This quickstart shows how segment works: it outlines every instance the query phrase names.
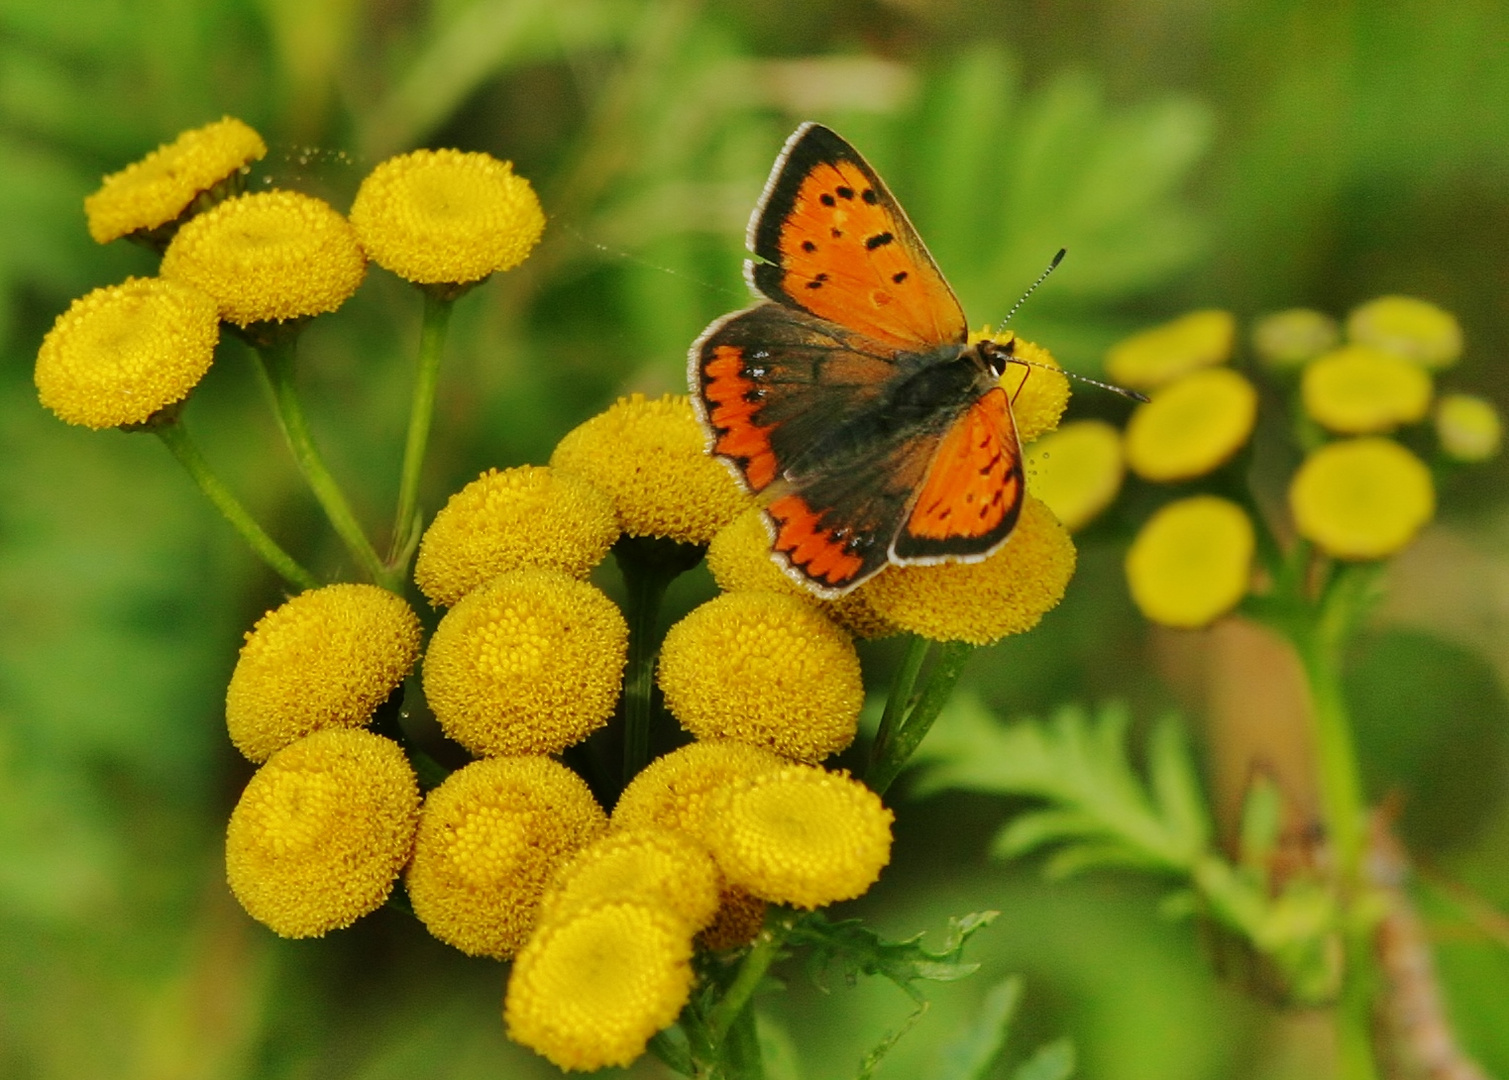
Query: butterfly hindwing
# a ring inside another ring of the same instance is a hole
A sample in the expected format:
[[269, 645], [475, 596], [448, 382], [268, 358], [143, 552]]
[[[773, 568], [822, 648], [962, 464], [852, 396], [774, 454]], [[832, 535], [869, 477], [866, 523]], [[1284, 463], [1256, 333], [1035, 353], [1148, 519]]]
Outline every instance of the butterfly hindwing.
[[772, 528], [774, 554], [789, 570], [826, 595], [843, 594], [883, 569], [889, 560], [890, 541], [900, 529], [942, 436], [935, 432], [921, 432], [875, 444], [862, 459], [848, 467], [819, 470], [774, 499], [764, 508]]
[[808, 123], [794, 133], [777, 162], [750, 224], [748, 242], [758, 260], [746, 264], [752, 285], [764, 296], [842, 325], [893, 348], [917, 350], [966, 340], [967, 328], [960, 305], [905, 214], [875, 172], [847, 142], [826, 127]]
[[998, 386], [984, 393], [954, 422], [939, 442], [906, 522], [891, 544], [891, 555], [899, 563], [921, 563], [978, 558], [989, 554], [1009, 535], [1020, 513], [1025, 487], [1021, 449], [1007, 392]]

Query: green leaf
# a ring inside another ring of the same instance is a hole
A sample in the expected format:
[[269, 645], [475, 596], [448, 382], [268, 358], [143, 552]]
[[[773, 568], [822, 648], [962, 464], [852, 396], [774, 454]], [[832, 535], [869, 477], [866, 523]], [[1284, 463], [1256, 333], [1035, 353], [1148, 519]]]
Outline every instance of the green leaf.
[[937, 1076], [939, 1080], [983, 1080], [1000, 1057], [1005, 1047], [1010, 1025], [1021, 999], [1024, 984], [1019, 976], [1012, 976], [996, 984], [986, 995], [977, 1014], [965, 1031], [942, 1048]]
[[915, 790], [925, 793], [945, 788], [1043, 798], [1051, 805], [1008, 825], [996, 842], [997, 854], [1015, 855], [1052, 842], [1082, 841], [1090, 846], [1062, 856], [1058, 870], [1108, 863], [1141, 866], [1187, 874], [1209, 845], [1211, 828], [1192, 757], [1174, 719], [1166, 719], [1154, 730], [1149, 749], [1149, 780], [1146, 784], [1131, 764], [1127, 750], [1128, 713], [1121, 705], [1104, 705], [1093, 718], [1083, 707], [1065, 706], [1046, 722], [1028, 719], [1008, 724], [997, 722], [976, 700], [959, 695], [918, 755], [923, 767]]
[[923, 933], [902, 941], [886, 941], [859, 920], [831, 921], [819, 910], [803, 917], [787, 935], [787, 944], [810, 946], [808, 966], [816, 984], [822, 986], [822, 973], [836, 963], [841, 966], [846, 979], [853, 981], [859, 974], [885, 976], [918, 1002], [923, 999], [914, 982], [952, 982], [976, 972], [980, 964], [961, 960], [964, 946], [972, 935], [992, 922], [1000, 913], [992, 911], [952, 918], [941, 950], [932, 951], [923, 944]]
[[1072, 1075], [1076, 1062], [1073, 1044], [1065, 1037], [1041, 1047], [1025, 1062], [1012, 1072], [1012, 1080], [1065, 1080]]

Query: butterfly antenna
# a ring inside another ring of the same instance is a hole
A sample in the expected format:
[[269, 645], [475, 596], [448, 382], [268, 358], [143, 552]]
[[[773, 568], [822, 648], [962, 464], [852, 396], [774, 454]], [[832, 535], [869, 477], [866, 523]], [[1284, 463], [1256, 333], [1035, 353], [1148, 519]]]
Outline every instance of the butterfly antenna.
[[1150, 400], [1145, 394], [1113, 384], [1105, 382], [1050, 365], [1027, 360], [1012, 356], [1007, 362], [1056, 372], [1068, 377], [1112, 392], [1137, 402], [1146, 403]]
[[1048, 266], [1014, 304], [1000, 324], [1001, 328], [1005, 326], [1033, 293], [1049, 276], [1058, 266], [1066, 255], [1066, 249], [1060, 248]]

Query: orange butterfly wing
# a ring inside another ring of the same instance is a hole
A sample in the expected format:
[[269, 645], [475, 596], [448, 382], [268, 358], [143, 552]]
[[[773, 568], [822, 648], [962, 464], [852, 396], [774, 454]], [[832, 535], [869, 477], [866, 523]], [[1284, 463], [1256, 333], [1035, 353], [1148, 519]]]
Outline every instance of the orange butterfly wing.
[[1025, 487], [1021, 449], [1007, 393], [1000, 386], [983, 394], [954, 423], [941, 440], [904, 525], [891, 545], [891, 554], [899, 563], [921, 563], [986, 557], [1009, 535], [1020, 513]]
[[811, 123], [800, 126], [785, 145], [750, 224], [748, 244], [759, 260], [745, 264], [752, 287], [767, 297], [839, 324], [895, 349], [922, 350], [967, 340], [967, 327], [961, 307], [902, 209], [874, 171], [847, 142], [825, 127]]

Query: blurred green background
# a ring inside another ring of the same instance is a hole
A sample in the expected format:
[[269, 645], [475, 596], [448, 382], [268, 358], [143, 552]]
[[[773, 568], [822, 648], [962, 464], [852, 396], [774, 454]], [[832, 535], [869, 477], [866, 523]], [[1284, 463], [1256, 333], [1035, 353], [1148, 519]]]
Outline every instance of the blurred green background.
[[[485, 466], [544, 461], [558, 436], [623, 392], [683, 390], [685, 347], [710, 319], [745, 302], [739, 271], [744, 223], [782, 139], [805, 118], [833, 124], [870, 158], [908, 209], [976, 324], [997, 321], [1061, 244], [1071, 255], [1017, 321], [1070, 366], [1091, 374], [1116, 336], [1199, 305], [1230, 308], [1241, 318], [1300, 303], [1337, 313], [1385, 291], [1434, 299], [1463, 320], [1469, 351], [1442, 384], [1509, 401], [1509, 131], [1509, 8], [1500, 1], [1127, 0], [440, 0], [0, 0], [0, 948], [0, 1077], [525, 1077], [554, 1072], [502, 1038], [499, 965], [461, 958], [390, 909], [324, 941], [282, 942], [243, 915], [223, 886], [222, 824], [250, 770], [225, 739], [220, 704], [242, 631], [282, 595], [153, 439], [67, 428], [38, 407], [29, 375], [38, 341], [73, 296], [155, 266], [144, 250], [89, 241], [80, 202], [102, 177], [184, 130], [231, 112], [263, 131], [272, 149], [252, 182], [296, 185], [345, 207], [365, 171], [393, 151], [447, 144], [509, 158], [539, 189], [551, 223], [533, 259], [459, 303], [425, 489], [430, 510]], [[985, 907], [1005, 912], [973, 945], [984, 973], [936, 992], [936, 1007], [881, 1066], [880, 1077], [922, 1076], [997, 978], [1026, 975], [1018, 1048], [1067, 1034], [1079, 1050], [1080, 1075], [1115, 1080], [1325, 1076], [1325, 1017], [1281, 1010], [1222, 977], [1189, 926], [1163, 922], [1147, 884], [1103, 875], [1056, 885], [985, 855], [1009, 805], [964, 795], [907, 803], [902, 788], [895, 866], [857, 909], [900, 936]], [[1393, 595], [1351, 669], [1370, 792], [1401, 797], [1400, 829], [1434, 877], [1509, 909], [1509, 526], [1502, 461], [1445, 488], [1439, 522], [1395, 567]], [[384, 521], [394, 495], [420, 304], [397, 280], [375, 269], [352, 304], [305, 334], [302, 375], [317, 436], [368, 522]], [[1042, 714], [1066, 700], [1128, 699], [1145, 719], [1179, 701], [1154, 662], [1164, 646], [1134, 614], [1119, 575], [1120, 547], [1087, 541], [1068, 599], [1036, 632], [975, 657], [966, 681], [1003, 715]], [[353, 576], [299, 484], [238, 344], [228, 341], [186, 415], [211, 458], [293, 552], [325, 576]], [[1496, 1075], [1509, 1076], [1509, 933], [1422, 897], [1462, 1041]], [[771, 1004], [805, 1077], [842, 1077], [910, 1008], [888, 984], [816, 992], [799, 981]], [[1076, 415], [1124, 416], [1119, 399], [1079, 393]], [[700, 570], [672, 598], [682, 610], [712, 591]], [[865, 654], [879, 672], [894, 654], [882, 643]]]

